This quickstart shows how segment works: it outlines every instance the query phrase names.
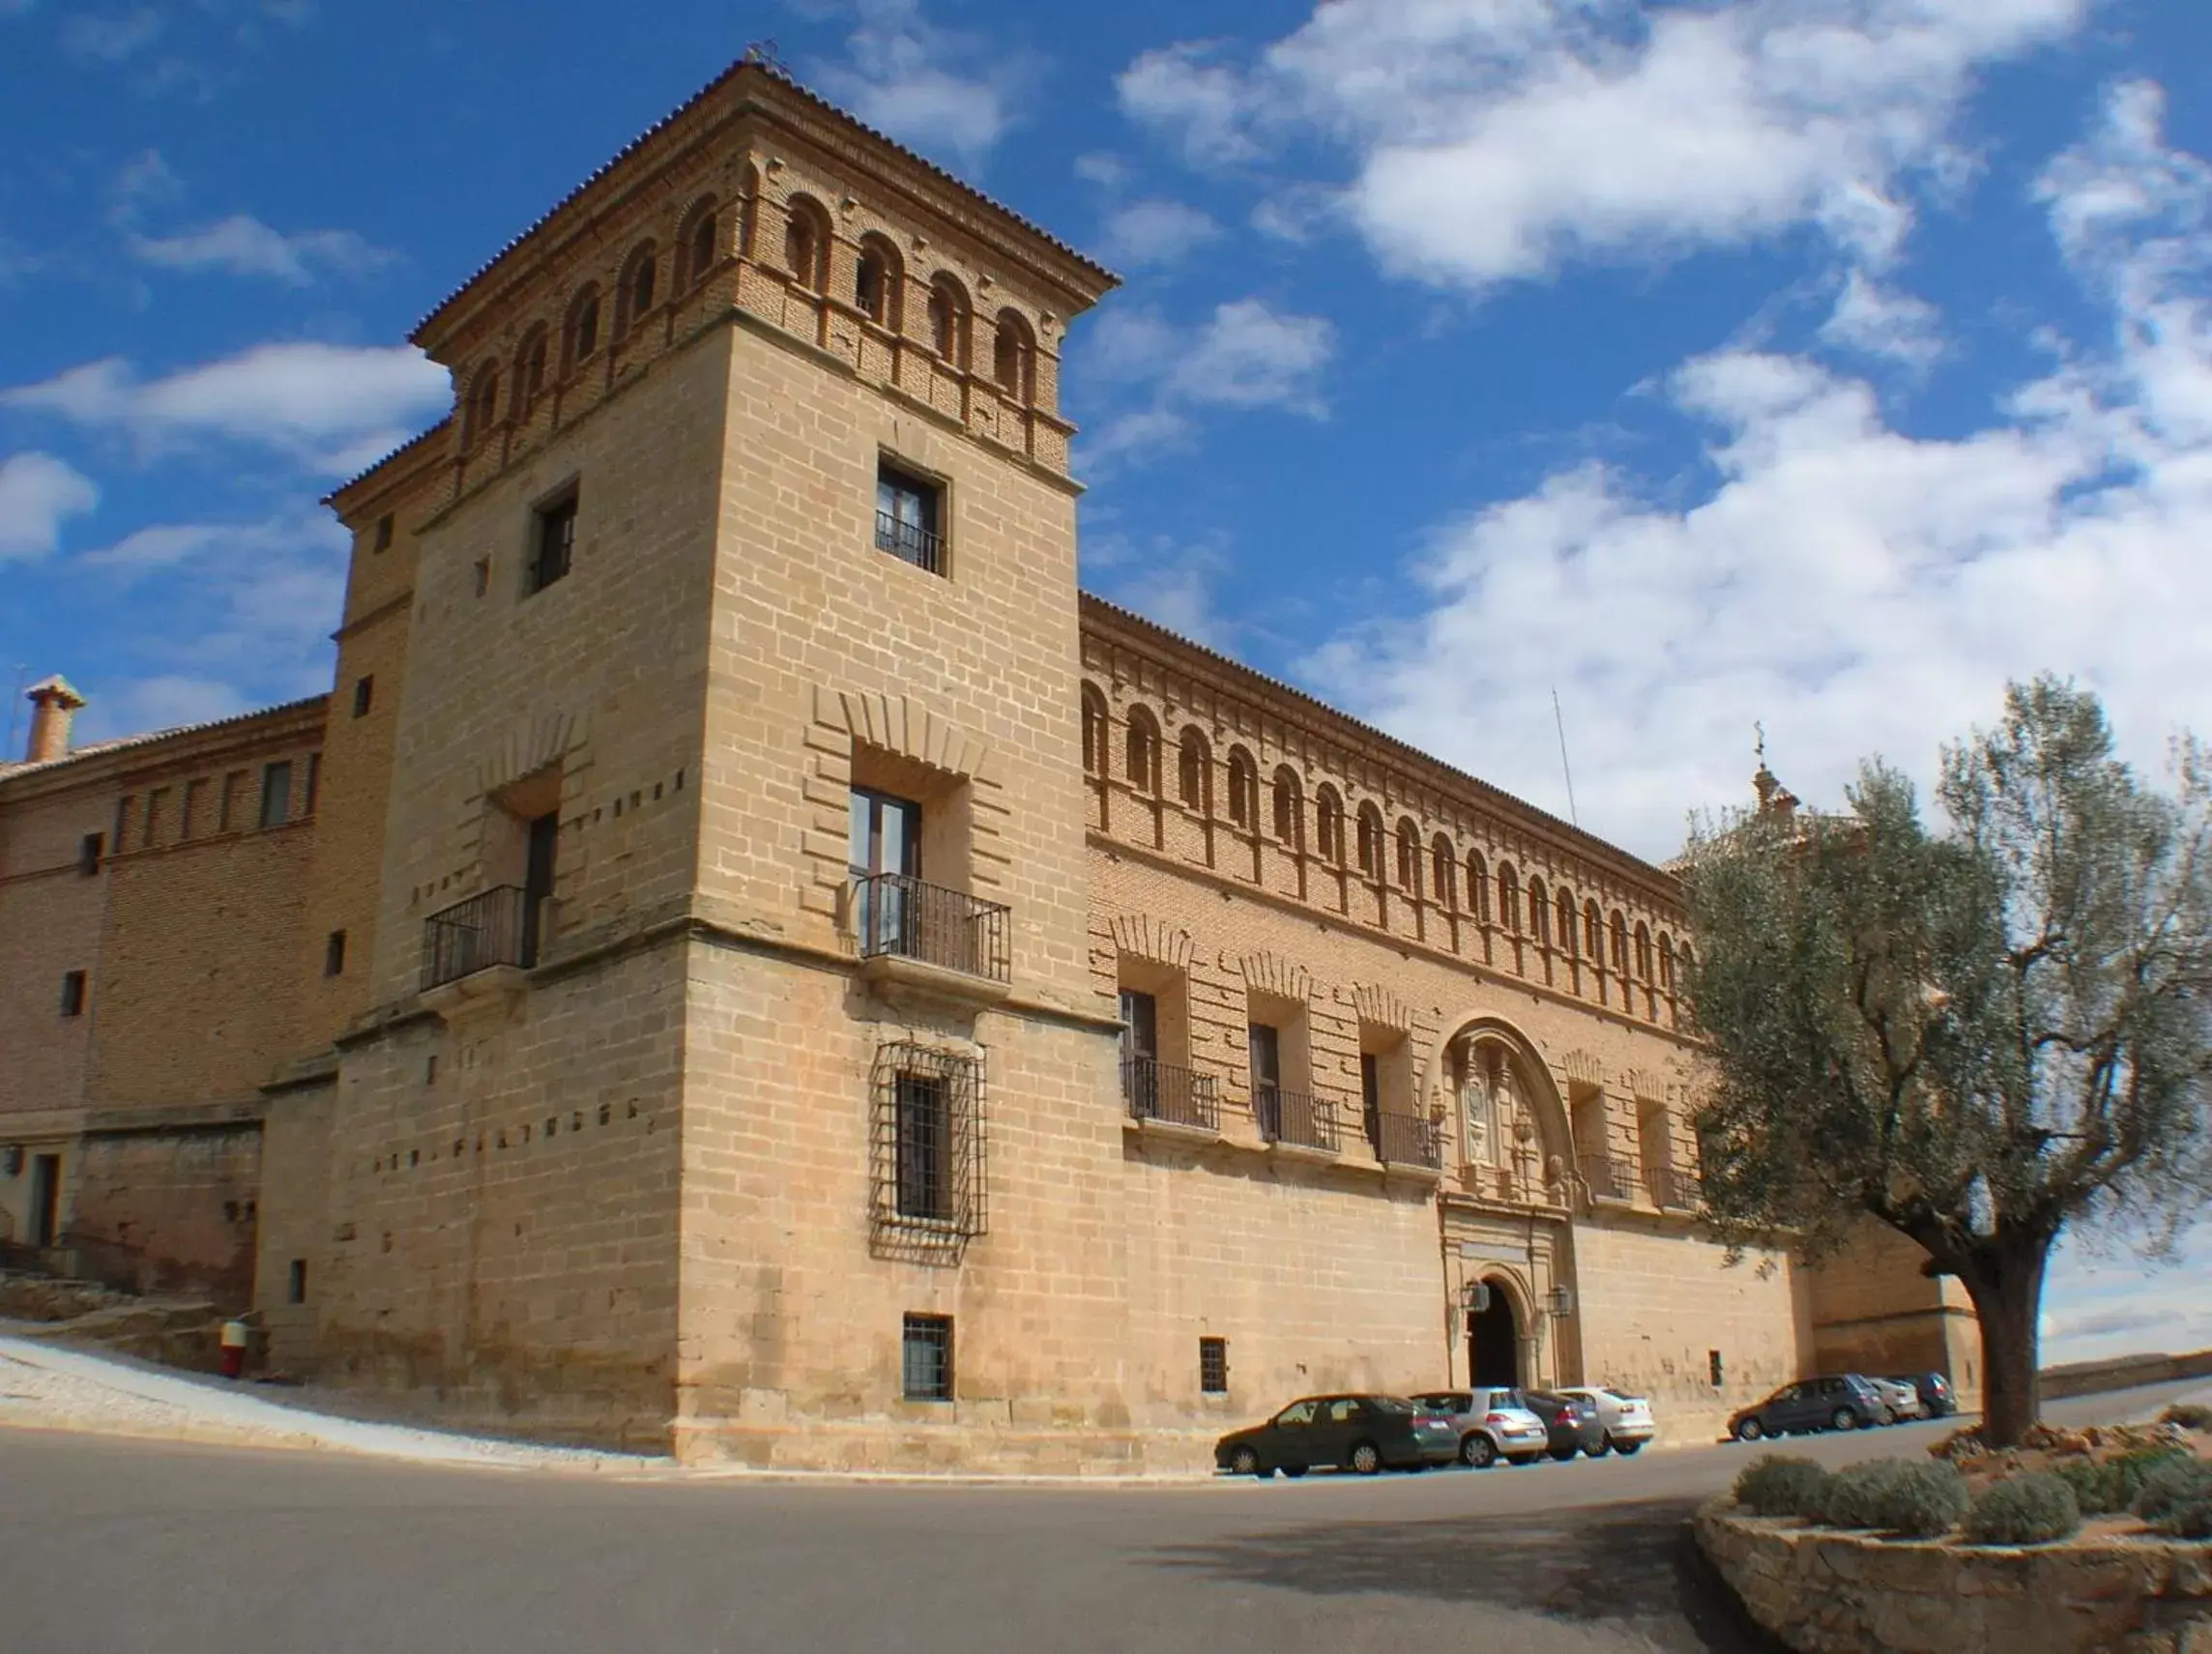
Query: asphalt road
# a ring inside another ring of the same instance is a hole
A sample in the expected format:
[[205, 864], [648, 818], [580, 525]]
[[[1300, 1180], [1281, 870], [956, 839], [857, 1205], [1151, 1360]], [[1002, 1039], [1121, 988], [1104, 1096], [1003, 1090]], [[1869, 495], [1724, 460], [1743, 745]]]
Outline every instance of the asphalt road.
[[[921, 1654], [1145, 1654], [1484, 1649], [1508, 1654], [1769, 1654], [1695, 1560], [1681, 1523], [1699, 1499], [1725, 1487], [1751, 1450], [1715, 1446], [1522, 1468], [1125, 1490], [645, 1480], [422, 1466], [316, 1453], [193, 1449], [112, 1438], [0, 1430], [0, 1646], [10, 1654], [212, 1654], [245, 1648], [344, 1654], [871, 1651]], [[1829, 1462], [1922, 1449], [1944, 1425], [1915, 1425], [1792, 1443]], [[2052, 1407], [2065, 1419], [2127, 1417], [2164, 1398], [2142, 1392]]]

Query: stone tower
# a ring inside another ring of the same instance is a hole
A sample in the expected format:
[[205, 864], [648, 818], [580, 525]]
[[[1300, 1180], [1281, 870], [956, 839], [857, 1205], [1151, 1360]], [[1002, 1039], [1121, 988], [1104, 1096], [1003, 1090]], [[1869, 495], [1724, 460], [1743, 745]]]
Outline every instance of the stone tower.
[[[1088, 972], [1074, 509], [1057, 372], [1066, 324], [1113, 285], [1105, 271], [756, 62], [737, 65], [540, 219], [420, 325], [414, 339], [454, 374], [453, 419], [333, 498], [357, 538], [332, 725], [364, 720], [350, 756], [334, 736], [323, 785], [384, 795], [344, 846], [322, 846], [311, 896], [368, 951], [358, 989], [315, 1006], [339, 1055], [276, 1099], [268, 1133], [272, 1176], [260, 1281], [285, 1348], [324, 1370], [553, 1432], [756, 1457], [799, 1419], [818, 1459], [872, 1458], [939, 1374], [946, 1402], [1014, 1441], [1068, 1393], [1091, 1392], [1096, 1452], [1125, 1416], [1112, 1378], [1124, 1286], [1109, 1187], [1121, 1142], [1110, 1111], [1070, 1125], [1071, 1100], [1112, 1096], [1117, 1024]], [[1049, 1303], [1101, 1306], [1033, 1337]]]

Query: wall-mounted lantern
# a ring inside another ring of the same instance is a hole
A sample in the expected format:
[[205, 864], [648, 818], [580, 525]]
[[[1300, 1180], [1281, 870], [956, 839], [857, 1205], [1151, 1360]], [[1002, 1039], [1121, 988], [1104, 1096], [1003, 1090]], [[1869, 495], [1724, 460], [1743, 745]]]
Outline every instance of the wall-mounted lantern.
[[1485, 1313], [1490, 1309], [1492, 1300], [1492, 1288], [1485, 1282], [1469, 1282], [1463, 1286], [1461, 1293], [1462, 1305], [1468, 1313], [1477, 1315]]
[[1554, 1286], [1547, 1295], [1547, 1308], [1552, 1318], [1563, 1320], [1571, 1316], [1574, 1310], [1574, 1295], [1572, 1287], [1563, 1284]]
[[11, 1144], [0, 1148], [0, 1172], [11, 1177], [20, 1175], [26, 1154], [20, 1144]]

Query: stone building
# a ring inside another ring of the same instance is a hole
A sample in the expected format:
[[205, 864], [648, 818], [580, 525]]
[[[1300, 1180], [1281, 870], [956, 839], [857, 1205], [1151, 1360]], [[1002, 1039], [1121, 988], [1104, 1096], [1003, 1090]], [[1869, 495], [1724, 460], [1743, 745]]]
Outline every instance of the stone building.
[[1947, 1310], [1900, 1260], [1839, 1276], [1855, 1331], [1839, 1346], [1821, 1283], [1777, 1257], [1732, 1266], [1701, 1233], [1676, 975], [1689, 948], [1670, 876], [1278, 683], [1080, 592], [1060, 353], [1069, 325], [1115, 285], [1097, 264], [751, 61], [638, 138], [430, 313], [412, 336], [453, 375], [454, 415], [332, 497], [354, 540], [331, 696], [224, 723], [66, 751], [69, 685], [44, 683], [30, 762], [0, 769], [1, 1218], [17, 1247], [154, 1285], [186, 1280], [252, 1299], [280, 1368], [412, 1395], [449, 1418], [762, 1463], [1123, 1467], [1199, 1462], [1219, 1426], [1310, 1390], [1590, 1378], [1645, 1390], [1681, 1433], [1846, 1349], [1936, 1362]]

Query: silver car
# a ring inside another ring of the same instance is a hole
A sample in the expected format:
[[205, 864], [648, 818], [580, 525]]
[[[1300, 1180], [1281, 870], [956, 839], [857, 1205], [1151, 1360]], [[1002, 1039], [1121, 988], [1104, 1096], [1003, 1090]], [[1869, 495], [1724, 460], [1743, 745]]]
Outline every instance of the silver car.
[[1631, 1457], [1656, 1436], [1655, 1421], [1647, 1399], [1608, 1386], [1572, 1385], [1559, 1387], [1559, 1394], [1584, 1398], [1595, 1403], [1606, 1433], [1603, 1448]]
[[1417, 1404], [1449, 1416], [1460, 1436], [1460, 1461], [1472, 1467], [1485, 1467], [1502, 1459], [1517, 1465], [1532, 1464], [1546, 1455], [1550, 1434], [1544, 1422], [1523, 1405], [1516, 1389], [1479, 1386], [1472, 1389], [1424, 1393], [1413, 1398]]
[[1927, 1410], [1915, 1385], [1909, 1382], [1886, 1378], [1870, 1378], [1870, 1381], [1882, 1397], [1892, 1415], [1892, 1422], [1905, 1422], [1927, 1417]]

